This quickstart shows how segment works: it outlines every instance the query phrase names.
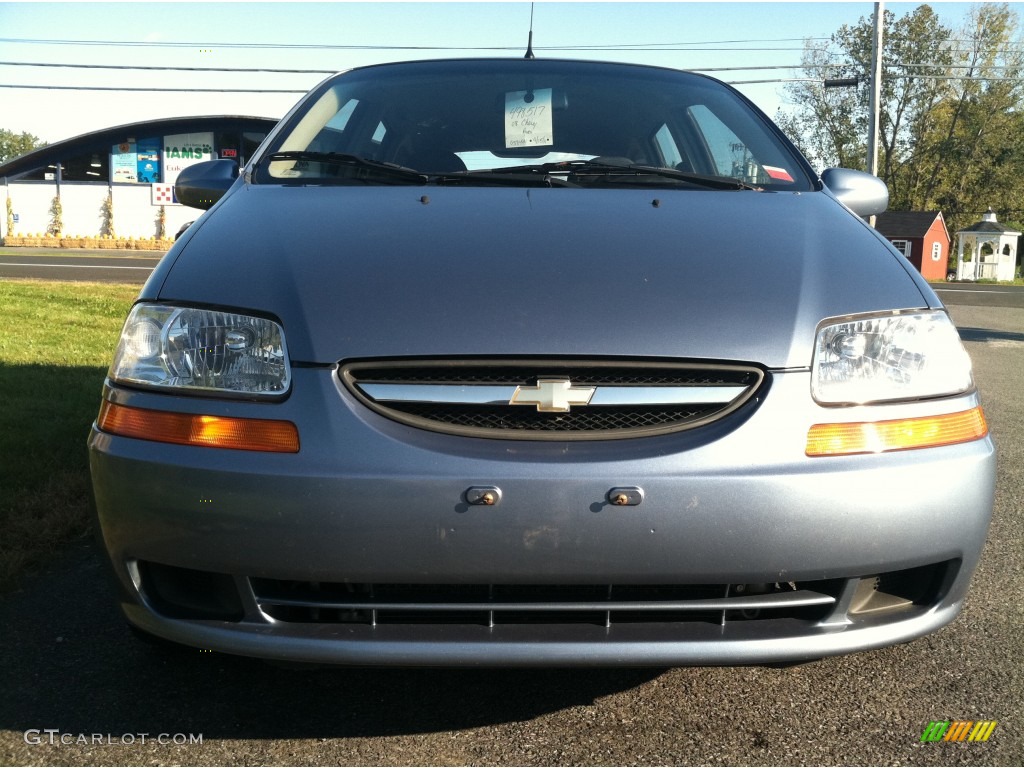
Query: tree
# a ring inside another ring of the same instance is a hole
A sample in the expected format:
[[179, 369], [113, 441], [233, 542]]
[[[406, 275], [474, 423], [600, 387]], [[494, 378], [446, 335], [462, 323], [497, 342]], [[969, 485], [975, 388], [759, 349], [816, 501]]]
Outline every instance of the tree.
[[1019, 195], [1017, 191], [1024, 168], [1024, 116], [1021, 112], [1024, 93], [1020, 79], [1024, 71], [1024, 55], [1018, 46], [1007, 45], [1017, 37], [1018, 17], [1005, 5], [983, 5], [974, 7], [958, 36], [962, 41], [956, 55], [957, 72], [963, 79], [957, 80], [947, 97], [937, 108], [931, 132], [925, 137], [925, 145], [932, 148], [932, 160], [920, 197], [922, 204], [941, 205], [962, 226], [991, 206], [1004, 214], [1019, 212]]
[[46, 144], [37, 137], [24, 131], [20, 135], [5, 129], [0, 129], [0, 164]]
[[[855, 26], [844, 25], [832, 35], [825, 49], [806, 43], [802, 67], [810, 81], [794, 83], [786, 88], [795, 110], [784, 121], [787, 127], [803, 134], [803, 142], [812, 159], [824, 165], [836, 165], [863, 169], [866, 165], [869, 110], [868, 77], [872, 70], [871, 61], [873, 26], [871, 19], [862, 17]], [[927, 114], [942, 96], [942, 80], [931, 79], [945, 74], [950, 58], [946, 45], [952, 31], [943, 25], [929, 6], [923, 5], [898, 20], [890, 10], [884, 13], [884, 40], [880, 127], [880, 176], [890, 183], [896, 180], [901, 162], [910, 156], [927, 124]], [[822, 81], [828, 78], [855, 76], [862, 77], [863, 88], [824, 89]]]
[[834, 62], [841, 53], [836, 49], [834, 36], [828, 47], [822, 49], [806, 42], [802, 62], [804, 73], [812, 81], [794, 84], [786, 87], [794, 109], [788, 112], [781, 112], [775, 117], [783, 131], [788, 134], [807, 157], [821, 168], [833, 166], [861, 169], [865, 168], [866, 126], [866, 111], [861, 103], [861, 96], [857, 91], [846, 88], [824, 89], [823, 80], [853, 75], [852, 67], [836, 66]]
[[[1017, 35], [1017, 15], [1005, 4], [987, 3], [974, 7], [960, 30], [944, 26], [929, 6], [923, 5], [901, 18], [886, 11], [880, 117], [880, 177], [888, 184], [892, 210], [943, 210], [952, 230], [970, 223], [990, 205], [1005, 213], [1015, 212], [1016, 189], [1024, 172], [1024, 96], [1019, 80], [1024, 72], [1024, 58]], [[824, 48], [806, 43], [802, 64], [809, 81], [787, 86], [791, 109], [780, 121], [811, 160], [823, 167], [833, 165], [864, 169], [867, 144], [868, 88], [824, 90], [821, 80], [858, 74], [865, 80], [872, 69], [870, 59], [873, 33], [871, 19], [861, 18], [856, 25], [840, 27]]]

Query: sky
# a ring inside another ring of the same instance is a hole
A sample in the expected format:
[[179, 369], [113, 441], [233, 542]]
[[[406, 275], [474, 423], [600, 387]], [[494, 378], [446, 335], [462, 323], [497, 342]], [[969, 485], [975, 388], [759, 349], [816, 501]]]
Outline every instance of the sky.
[[[73, 3], [0, 2], [0, 129], [30, 133], [50, 143], [94, 130], [161, 117], [234, 114], [281, 118], [305, 92], [333, 72], [367, 64], [410, 59], [522, 55], [526, 48], [531, 12], [530, 2], [245, 2], [159, 2]], [[533, 45], [537, 56], [625, 61], [684, 69], [784, 66], [708, 73], [733, 84], [771, 117], [787, 104], [784, 83], [744, 84], [738, 81], [795, 78], [804, 38], [826, 38], [844, 24], [854, 24], [873, 13], [873, 2], [539, 2], [533, 6]], [[932, 2], [942, 21], [956, 28], [968, 15], [970, 3]], [[316, 71], [300, 73], [135, 70], [131, 67], [177, 67], [220, 69], [299, 69]], [[164, 88], [178, 91], [58, 90], [52, 86], [99, 88]], [[900, 16], [912, 11], [919, 3], [887, 2], [884, 7]], [[123, 69], [53, 67], [40, 64], [104, 65]], [[264, 92], [226, 93], [200, 90], [228, 88]], [[580, 50], [578, 46], [617, 46], [616, 50]]]

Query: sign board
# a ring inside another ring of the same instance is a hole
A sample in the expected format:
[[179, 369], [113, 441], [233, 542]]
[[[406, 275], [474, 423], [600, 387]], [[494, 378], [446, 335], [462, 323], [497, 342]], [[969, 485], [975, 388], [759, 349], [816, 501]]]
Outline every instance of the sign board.
[[542, 146], [549, 146], [553, 145], [552, 88], [506, 93], [505, 104], [505, 148], [511, 148]]
[[161, 181], [160, 174], [160, 160], [161, 138], [149, 138], [140, 140], [136, 144], [137, 158], [137, 178], [140, 183], [155, 183]]
[[151, 187], [151, 203], [154, 206], [169, 205], [180, 205], [176, 198], [173, 184], [163, 183], [154, 183]]
[[137, 166], [137, 152], [135, 142], [126, 142], [112, 146], [110, 160], [110, 178], [112, 182], [129, 183], [138, 183]]
[[163, 171], [163, 183], [173, 184], [182, 170], [200, 162], [217, 159], [213, 149], [214, 137], [212, 132], [184, 134], [165, 136], [162, 155]]

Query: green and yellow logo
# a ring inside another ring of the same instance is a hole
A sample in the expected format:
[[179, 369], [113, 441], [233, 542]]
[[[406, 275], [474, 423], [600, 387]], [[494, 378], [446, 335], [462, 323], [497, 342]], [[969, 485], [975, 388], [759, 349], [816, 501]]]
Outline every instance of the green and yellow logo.
[[988, 740], [997, 725], [997, 721], [930, 721], [919, 739], [923, 742], [956, 741], [984, 742]]

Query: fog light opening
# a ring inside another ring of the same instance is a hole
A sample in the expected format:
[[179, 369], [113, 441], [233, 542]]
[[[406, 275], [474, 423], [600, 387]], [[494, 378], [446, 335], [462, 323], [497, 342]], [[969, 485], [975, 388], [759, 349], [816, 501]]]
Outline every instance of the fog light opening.
[[162, 615], [178, 619], [240, 621], [244, 614], [241, 600], [232, 575], [176, 567], [150, 562], [139, 562], [138, 571], [141, 575], [142, 591], [155, 610]]
[[956, 575], [955, 561], [936, 564], [866, 576], [859, 579], [847, 614], [854, 619], [908, 611], [933, 605], [945, 591], [952, 575]]
[[861, 579], [858, 584], [850, 608], [849, 613], [853, 615], [864, 615], [888, 613], [899, 610], [905, 610], [913, 605], [913, 601], [897, 595], [888, 594], [879, 590], [880, 584], [879, 577], [875, 576]]

